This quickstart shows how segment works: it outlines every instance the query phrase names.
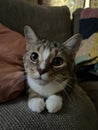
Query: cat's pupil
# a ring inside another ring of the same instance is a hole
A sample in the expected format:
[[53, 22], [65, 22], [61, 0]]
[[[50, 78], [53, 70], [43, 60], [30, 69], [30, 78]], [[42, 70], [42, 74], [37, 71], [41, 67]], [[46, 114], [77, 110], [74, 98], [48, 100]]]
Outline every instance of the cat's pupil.
[[37, 61], [39, 56], [38, 55], [36, 52], [32, 52], [30, 58], [32, 61]]
[[54, 66], [59, 66], [63, 64], [63, 59], [59, 57], [55, 57], [57, 58], [54, 58], [52, 63], [53, 63]]

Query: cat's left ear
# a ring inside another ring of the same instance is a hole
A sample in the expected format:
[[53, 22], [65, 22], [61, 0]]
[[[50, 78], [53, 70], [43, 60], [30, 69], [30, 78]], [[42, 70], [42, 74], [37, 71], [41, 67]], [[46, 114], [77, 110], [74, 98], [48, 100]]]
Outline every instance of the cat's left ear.
[[30, 26], [26, 25], [24, 28], [24, 33], [27, 43], [30, 44], [36, 43], [38, 41], [38, 37], [37, 36], [33, 30]]
[[74, 35], [66, 41], [63, 43], [62, 43], [68, 50], [74, 54], [77, 52], [81, 43], [82, 37], [80, 34], [76, 34]]

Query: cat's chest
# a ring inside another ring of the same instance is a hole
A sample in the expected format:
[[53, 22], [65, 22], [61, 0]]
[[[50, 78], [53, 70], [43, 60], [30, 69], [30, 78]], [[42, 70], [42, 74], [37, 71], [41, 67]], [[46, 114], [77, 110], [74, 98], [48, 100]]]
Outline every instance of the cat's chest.
[[44, 85], [37, 83], [37, 81], [33, 79], [29, 76], [27, 76], [27, 81], [30, 88], [34, 91], [45, 97], [47, 97], [56, 93], [64, 89], [65, 83], [66, 82], [63, 82], [59, 84], [53, 81], [46, 84], [42, 84]]

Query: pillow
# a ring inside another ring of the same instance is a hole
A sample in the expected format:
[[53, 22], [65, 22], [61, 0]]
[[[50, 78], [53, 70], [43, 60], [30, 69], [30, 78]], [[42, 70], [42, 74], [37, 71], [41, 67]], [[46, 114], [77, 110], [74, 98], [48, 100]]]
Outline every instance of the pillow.
[[25, 38], [21, 35], [18, 33], [13, 31], [6, 27], [1, 24], [0, 25], [0, 102], [2, 102], [14, 99], [21, 94], [21, 93], [24, 89], [24, 79], [23, 81], [24, 75], [24, 69], [22, 61], [22, 58], [25, 52], [25, 48], [26, 46], [25, 42]]
[[88, 39], [82, 40], [81, 45], [77, 53], [76, 54], [75, 59], [75, 63], [78, 64], [82, 63], [82, 64], [86, 65], [90, 65], [98, 63], [98, 33], [95, 33], [91, 35]]
[[81, 11], [79, 25], [80, 25], [79, 28], [79, 33], [82, 34], [83, 39], [87, 39], [88, 38], [94, 33], [98, 32], [98, 9], [97, 8], [95, 9], [91, 8], [87, 8], [85, 9], [84, 9]]

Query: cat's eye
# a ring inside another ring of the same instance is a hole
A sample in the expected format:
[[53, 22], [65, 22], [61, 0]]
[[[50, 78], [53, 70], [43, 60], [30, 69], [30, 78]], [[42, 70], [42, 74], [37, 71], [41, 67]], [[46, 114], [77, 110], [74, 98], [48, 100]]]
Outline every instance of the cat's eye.
[[59, 66], [63, 64], [63, 59], [59, 57], [55, 57], [57, 58], [54, 58], [52, 62], [53, 66]]
[[34, 52], [32, 52], [30, 58], [33, 62], [36, 62], [37, 61], [39, 56], [38, 57], [38, 53]]

